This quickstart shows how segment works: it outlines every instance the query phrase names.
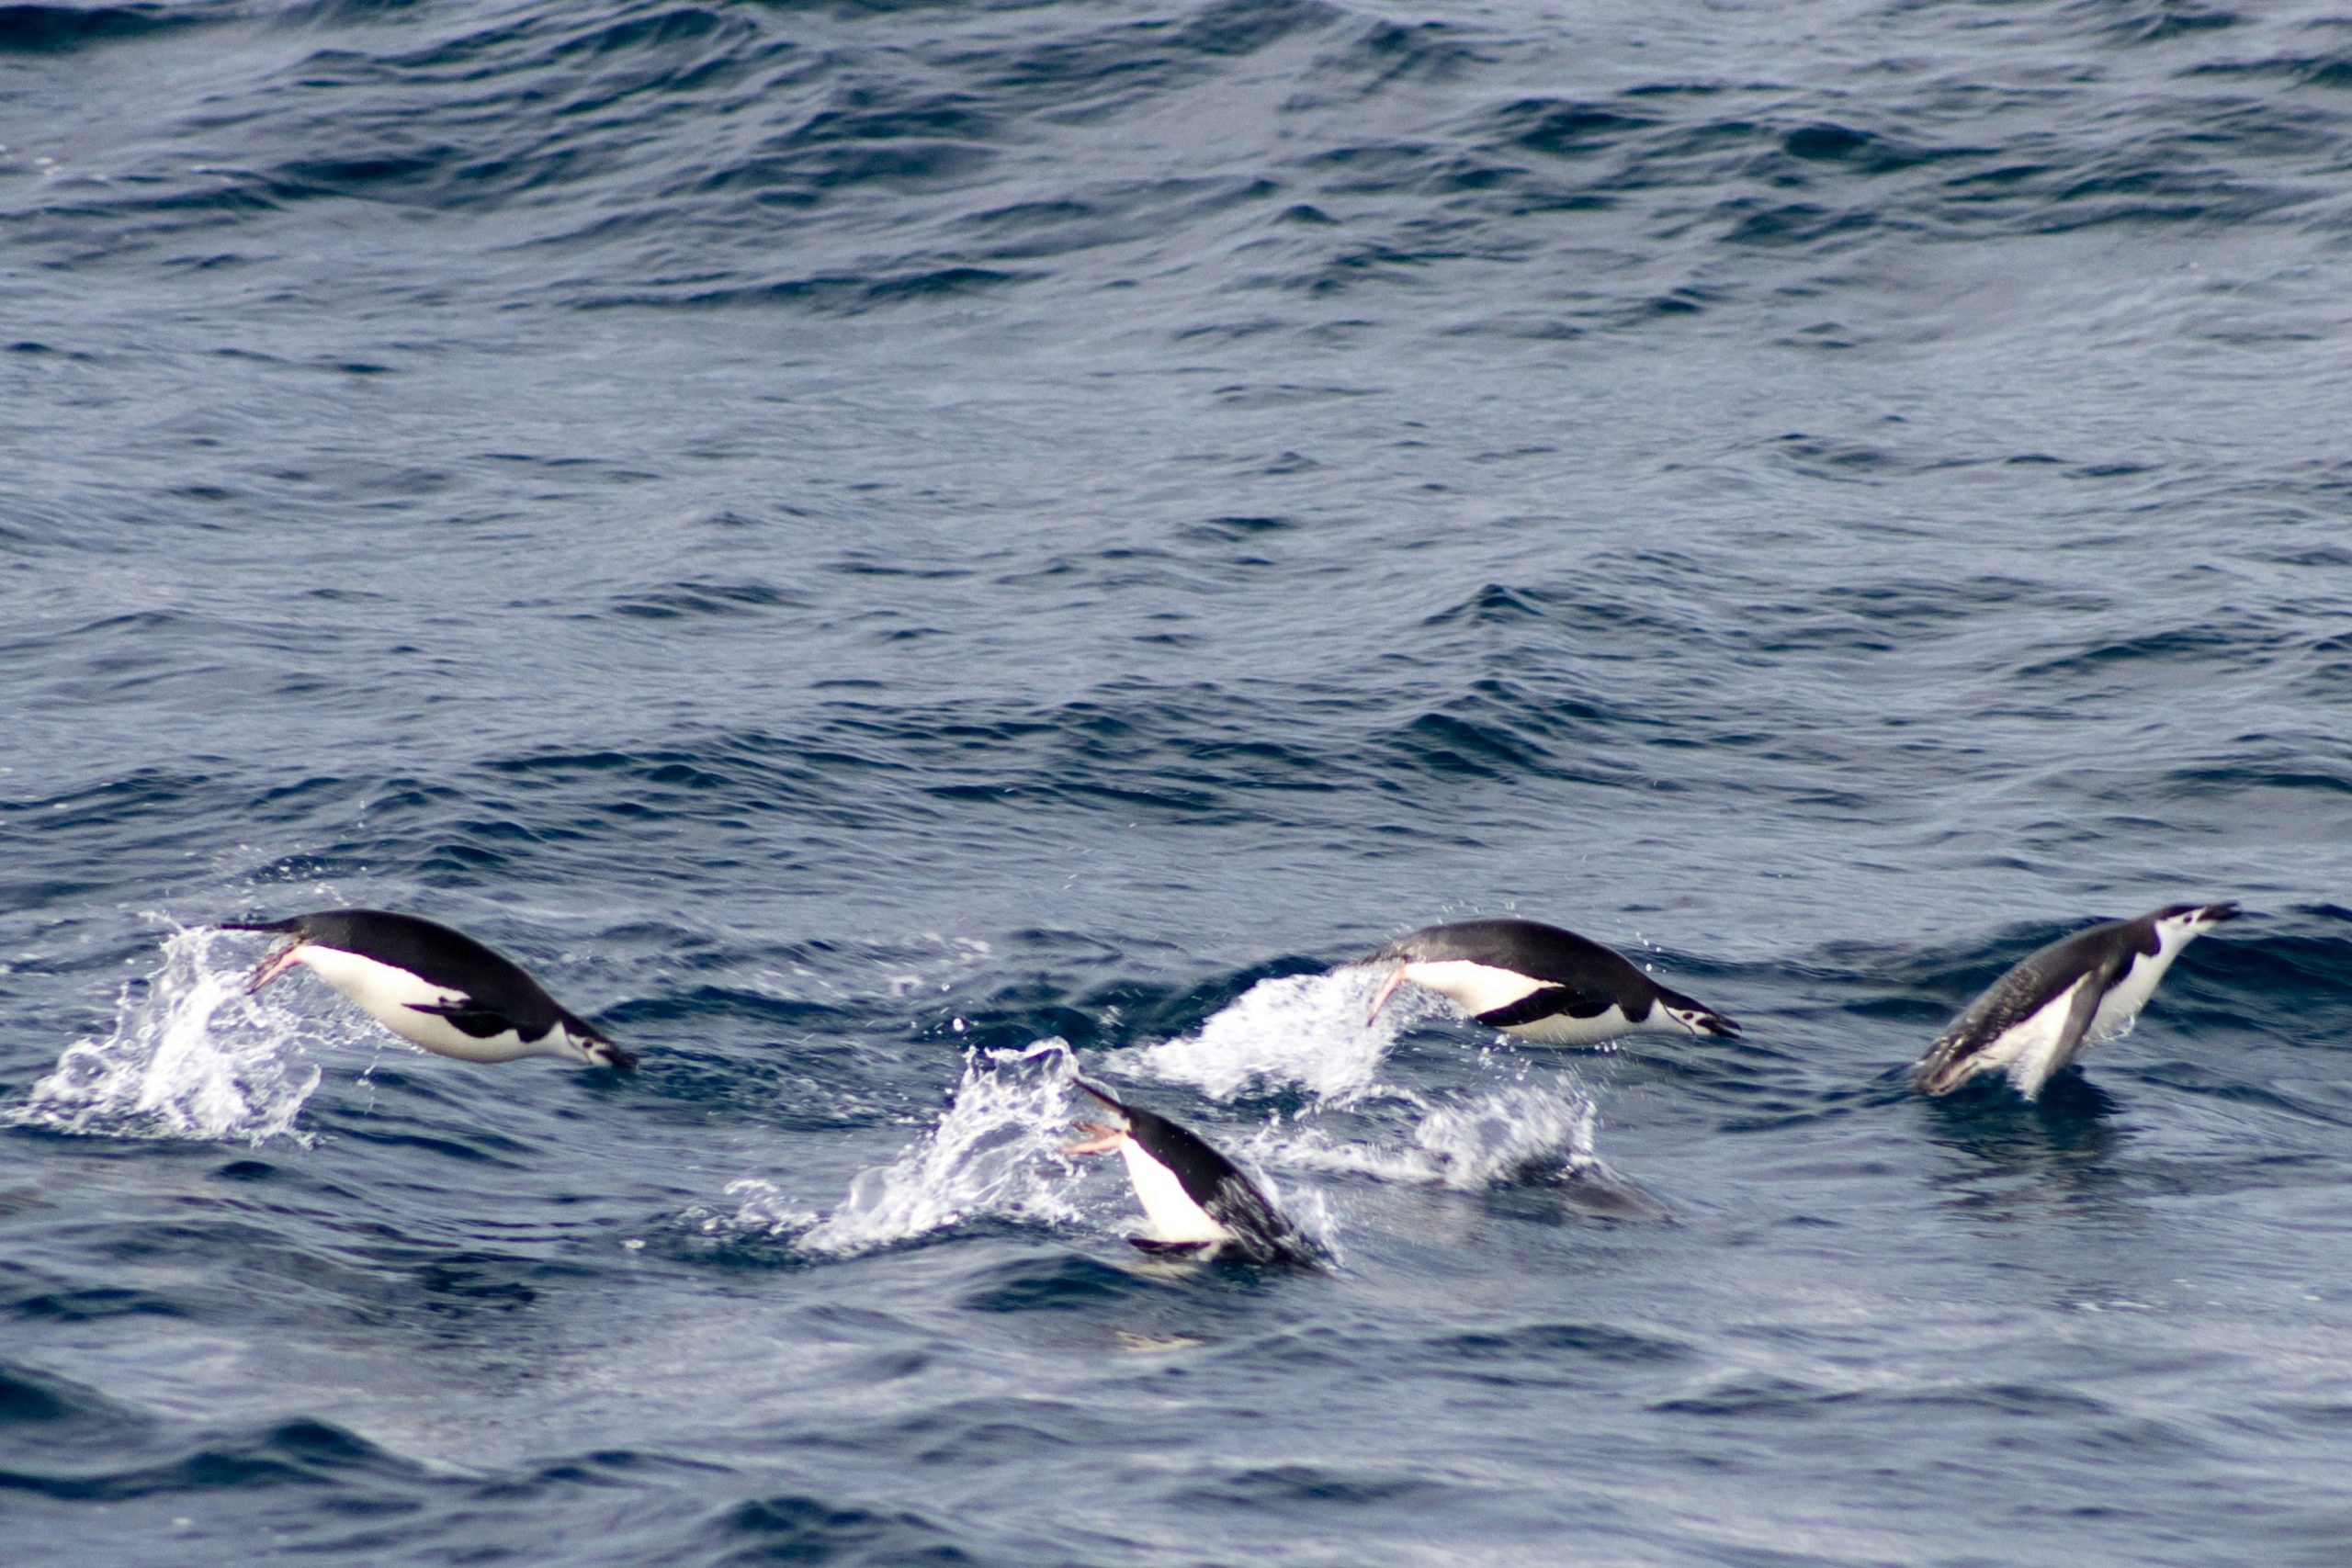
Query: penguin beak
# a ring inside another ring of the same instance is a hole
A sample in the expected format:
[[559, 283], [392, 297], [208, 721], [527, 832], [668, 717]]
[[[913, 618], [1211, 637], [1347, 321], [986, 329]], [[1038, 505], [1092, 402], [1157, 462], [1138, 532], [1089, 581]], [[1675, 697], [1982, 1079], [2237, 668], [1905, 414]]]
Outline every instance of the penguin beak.
[[255, 992], [294, 965], [303, 943], [298, 939], [272, 953], [254, 969], [245, 987], [247, 995]]
[[1076, 1131], [1084, 1135], [1080, 1140], [1063, 1146], [1059, 1152], [1067, 1157], [1106, 1154], [1115, 1151], [1127, 1136], [1125, 1130], [1091, 1122], [1076, 1123]]
[[2208, 906], [2199, 911], [2199, 921], [2204, 924], [2216, 924], [2239, 918], [2245, 912], [2236, 901], [2228, 901]]
[[1392, 995], [1406, 979], [1410, 960], [1399, 962], [1382, 984], [1372, 1004], [1365, 1020], [1366, 1028], [1373, 1023]]
[[591, 1064], [609, 1067], [624, 1073], [636, 1071], [639, 1059], [633, 1054], [608, 1041], [598, 1040], [586, 1043], [585, 1054]]

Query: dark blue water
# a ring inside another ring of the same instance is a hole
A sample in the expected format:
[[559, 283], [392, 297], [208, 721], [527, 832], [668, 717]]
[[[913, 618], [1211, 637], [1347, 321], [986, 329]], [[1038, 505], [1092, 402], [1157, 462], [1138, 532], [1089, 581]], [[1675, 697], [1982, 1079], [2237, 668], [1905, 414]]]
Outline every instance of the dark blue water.
[[[385, 4], [0, 6], [0, 1556], [11, 1564], [901, 1563], [2340, 1564], [2352, 1500], [2352, 25], [2322, 5], [1809, 3], [1703, 6]], [[418, 910], [483, 936], [646, 1058], [637, 1077], [415, 1054], [309, 980], [239, 994], [260, 943], [204, 924], [348, 903]], [[1515, 1050], [1427, 1001], [1363, 1027], [1370, 976], [1338, 964], [1430, 920], [1509, 911], [1573, 925], [1747, 1022], [1746, 1040]], [[1906, 1095], [1900, 1071], [1975, 990], [2031, 948], [2092, 919], [2223, 897], [2263, 912], [2190, 948], [2138, 1026], [2039, 1102]], [[1117, 1169], [1056, 1159], [1070, 1105], [1051, 1044], [1261, 1170], [1333, 1261], [1319, 1274], [1149, 1265]]]

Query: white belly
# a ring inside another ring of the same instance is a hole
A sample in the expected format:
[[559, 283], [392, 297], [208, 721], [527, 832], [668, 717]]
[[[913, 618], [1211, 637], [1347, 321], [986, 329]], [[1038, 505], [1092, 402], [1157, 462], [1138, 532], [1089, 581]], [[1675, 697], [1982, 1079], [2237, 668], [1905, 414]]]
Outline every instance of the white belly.
[[[1464, 960], [1414, 961], [1404, 971], [1407, 978], [1439, 992], [1475, 1016], [1510, 1006], [1546, 987], [1546, 983], [1514, 972]], [[1517, 1038], [1543, 1044], [1576, 1046], [1594, 1045], [1635, 1032], [1689, 1032], [1661, 1009], [1654, 1006], [1641, 1022], [1631, 1021], [1614, 1003], [1599, 1014], [1586, 1019], [1557, 1014], [1525, 1024], [1507, 1026], [1504, 1032]]]
[[2080, 988], [2091, 981], [2086, 976], [2056, 995], [2041, 1009], [1997, 1036], [1979, 1050], [1973, 1073], [2006, 1071], [2015, 1088], [2025, 1099], [2034, 1099], [2048, 1077], [2079, 1055], [2090, 1042], [2087, 1037], [2062, 1054], [2059, 1048], [2066, 1020]]
[[1216, 1243], [1228, 1239], [1231, 1233], [1193, 1201], [1172, 1172], [1156, 1161], [1130, 1137], [1119, 1145], [1132, 1186], [1158, 1240], [1172, 1243]]
[[1648, 1017], [1637, 1024], [1628, 1021], [1620, 1008], [1613, 1004], [1600, 1014], [1583, 1019], [1559, 1013], [1527, 1024], [1506, 1026], [1504, 1032], [1536, 1043], [1579, 1046], [1601, 1043], [1631, 1032], [1653, 1031], [1664, 1025], [1672, 1032], [1685, 1032], [1659, 1009], [1653, 1008]]
[[1458, 1007], [1474, 1015], [1510, 1006], [1544, 988], [1544, 983], [1515, 972], [1459, 959], [1438, 961], [1413, 960], [1405, 966], [1403, 977], [1444, 995]]
[[[2111, 1040], [2128, 1032], [2186, 940], [2177, 942], [2165, 942], [2156, 956], [2134, 953], [2131, 968], [2101, 1000], [2086, 1043]], [[2160, 941], [2169, 933], [2160, 927]]]
[[413, 1004], [435, 1005], [462, 1000], [463, 993], [431, 985], [408, 972], [353, 953], [306, 943], [297, 950], [297, 959], [396, 1035], [429, 1052], [474, 1062], [502, 1062], [538, 1054], [556, 1043], [556, 1031], [540, 1042], [526, 1043], [512, 1030], [484, 1039], [469, 1035], [439, 1015], [414, 1010]]

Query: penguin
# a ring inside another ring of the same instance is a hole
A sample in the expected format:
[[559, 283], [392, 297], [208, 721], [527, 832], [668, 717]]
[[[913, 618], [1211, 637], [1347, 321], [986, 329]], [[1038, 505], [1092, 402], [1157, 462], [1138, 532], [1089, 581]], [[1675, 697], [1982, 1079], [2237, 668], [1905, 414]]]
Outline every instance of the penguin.
[[2015, 1089], [2028, 1100], [2034, 1100], [2052, 1075], [2080, 1057], [2091, 1046], [2126, 1032], [2180, 951], [2207, 930], [2242, 914], [2236, 902], [2171, 905], [2129, 919], [2118, 919], [2084, 929], [2038, 950], [2008, 970], [1955, 1019], [1912, 1069], [1911, 1087], [1928, 1096], [1947, 1095], [1978, 1075], [2005, 1071]]
[[245, 989], [254, 993], [298, 964], [306, 966], [400, 1037], [429, 1052], [473, 1062], [494, 1063], [539, 1055], [627, 1071], [636, 1067], [637, 1058], [555, 1001], [523, 970], [467, 935], [417, 916], [356, 908], [321, 911], [268, 922], [223, 922], [220, 930], [266, 931], [291, 939], [255, 967]]
[[1085, 1136], [1060, 1150], [1068, 1157], [1118, 1152], [1155, 1235], [1129, 1239], [1139, 1250], [1162, 1255], [1229, 1256], [1252, 1263], [1313, 1264], [1317, 1258], [1306, 1238], [1239, 1168], [1192, 1132], [1148, 1110], [1127, 1104], [1075, 1076], [1071, 1081], [1116, 1117], [1122, 1125], [1078, 1122], [1076, 1130]]
[[1490, 919], [1430, 926], [1391, 942], [1367, 962], [1392, 965], [1365, 1019], [1368, 1027], [1398, 987], [1409, 981], [1438, 991], [1486, 1026], [1542, 1044], [1589, 1046], [1638, 1032], [1731, 1037], [1742, 1032], [1735, 1021], [1683, 994], [1660, 986], [1619, 953], [1566, 930], [1524, 919]]

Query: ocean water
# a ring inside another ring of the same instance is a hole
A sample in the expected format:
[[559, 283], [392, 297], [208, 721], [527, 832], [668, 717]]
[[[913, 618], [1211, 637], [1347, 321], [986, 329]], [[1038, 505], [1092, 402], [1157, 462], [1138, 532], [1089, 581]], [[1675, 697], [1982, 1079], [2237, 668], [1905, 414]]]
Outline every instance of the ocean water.
[[[0, 6], [0, 1556], [15, 1564], [1556, 1564], [1702, 1565], [2341, 1564], [2352, 1513], [2352, 25], [2337, 6], [2069, 0], [1982, 4], [689, 4], [203, 0]], [[209, 925], [345, 904], [413, 909], [479, 934], [645, 1058], [638, 1076], [424, 1056], [305, 977], [243, 994], [263, 941]], [[2138, 1025], [2042, 1098], [1908, 1095], [1901, 1073], [1953, 1011], [2023, 953], [2091, 919], [2226, 897], [2258, 913], [2190, 947]], [[1432, 920], [1513, 912], [1575, 927], [1746, 1023], [1744, 1039], [1519, 1048], [1421, 998], [1364, 1024], [1373, 948]], [[1258, 1170], [1329, 1259], [1318, 1271], [1154, 1264], [1115, 1164], [1063, 1160], [1072, 1060]]]

